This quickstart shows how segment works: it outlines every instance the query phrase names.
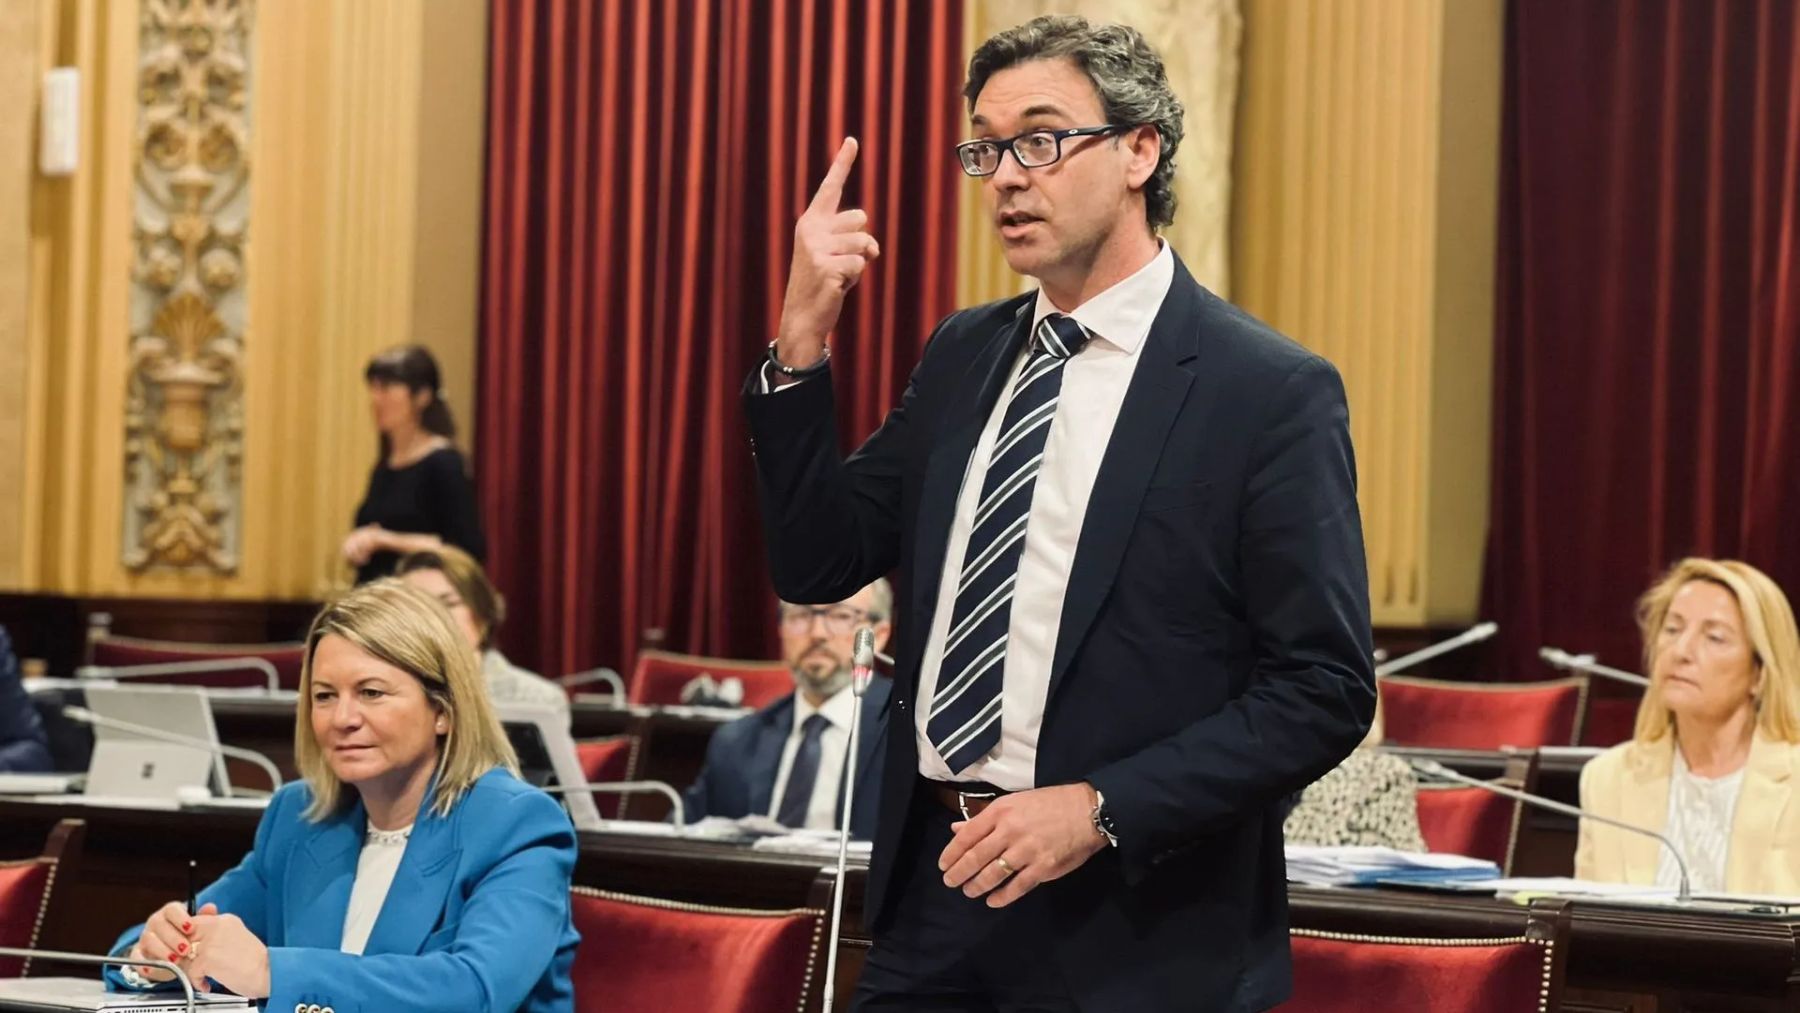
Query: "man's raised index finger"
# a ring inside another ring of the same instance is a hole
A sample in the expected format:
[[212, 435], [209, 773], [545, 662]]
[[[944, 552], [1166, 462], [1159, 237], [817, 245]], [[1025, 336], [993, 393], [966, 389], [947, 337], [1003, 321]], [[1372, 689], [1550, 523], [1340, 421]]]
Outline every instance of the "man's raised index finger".
[[812, 208], [835, 212], [841, 199], [844, 184], [858, 154], [858, 143], [854, 137], [847, 137], [841, 145], [831, 165], [812, 202]]

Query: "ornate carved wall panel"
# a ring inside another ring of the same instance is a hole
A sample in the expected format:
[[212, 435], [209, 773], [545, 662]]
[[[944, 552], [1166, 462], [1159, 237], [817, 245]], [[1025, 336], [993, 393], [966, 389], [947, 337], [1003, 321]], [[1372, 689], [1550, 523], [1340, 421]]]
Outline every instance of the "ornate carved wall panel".
[[154, 567], [228, 574], [236, 571], [239, 559], [244, 429], [245, 247], [248, 229], [252, 0], [141, 0], [137, 130], [133, 149], [135, 168], [130, 370], [126, 414], [123, 564], [135, 571]]

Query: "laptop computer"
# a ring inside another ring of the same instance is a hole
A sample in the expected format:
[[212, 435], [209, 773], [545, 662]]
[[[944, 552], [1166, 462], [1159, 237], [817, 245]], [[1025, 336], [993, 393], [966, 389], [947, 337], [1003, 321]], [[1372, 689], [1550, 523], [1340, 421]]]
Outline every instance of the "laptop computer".
[[[91, 685], [85, 691], [87, 709], [101, 719], [93, 725], [94, 740], [85, 789], [87, 796], [171, 801], [212, 789], [217, 796], [228, 794], [229, 783], [222, 755], [216, 750], [219, 742], [206, 694], [198, 687], [160, 686]], [[144, 726], [187, 742], [169, 741], [116, 726], [111, 721]]]

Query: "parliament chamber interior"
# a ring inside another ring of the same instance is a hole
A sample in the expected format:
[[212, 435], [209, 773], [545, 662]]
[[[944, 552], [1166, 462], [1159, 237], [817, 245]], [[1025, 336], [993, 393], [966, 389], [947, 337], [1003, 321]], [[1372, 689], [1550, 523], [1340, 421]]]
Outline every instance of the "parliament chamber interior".
[[1739, 1013], [1800, 1009], [1800, 530], [1785, 508], [1800, 490], [1800, 10], [1791, 0], [13, 0], [0, 6], [0, 623], [0, 1010], [564, 1011], [1279, 1010], [1288, 1013]]

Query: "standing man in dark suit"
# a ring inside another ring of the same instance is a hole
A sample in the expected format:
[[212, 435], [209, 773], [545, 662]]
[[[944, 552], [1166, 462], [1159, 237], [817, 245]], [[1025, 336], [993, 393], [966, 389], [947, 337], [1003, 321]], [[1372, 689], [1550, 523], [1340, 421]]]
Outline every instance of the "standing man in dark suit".
[[1285, 798], [1338, 763], [1361, 740], [1375, 709], [1366, 574], [1344, 389], [1332, 365], [1200, 287], [1156, 232], [1173, 220], [1172, 178], [1183, 113], [1155, 52], [1134, 29], [1045, 16], [986, 40], [969, 64], [970, 140], [953, 154], [977, 178], [1011, 266], [1041, 283], [1037, 292], [952, 314], [939, 325], [898, 406], [848, 461], [838, 458], [827, 344], [847, 291], [880, 251], [862, 212], [838, 210], [856, 148], [848, 139], [800, 222], [779, 334], [745, 390], [775, 585], [788, 601], [828, 601], [897, 566], [904, 594], [882, 804], [866, 902], [875, 942], [858, 989], [858, 1010], [1233, 1011], [1270, 1008], [1288, 994], [1289, 963], [1281, 821]]
[[[851, 688], [854, 636], [858, 627], [871, 626], [877, 651], [884, 649], [891, 631], [893, 592], [886, 579], [878, 579], [846, 599], [824, 607], [781, 603], [779, 615], [783, 657], [795, 677], [796, 692], [718, 729], [711, 738], [702, 770], [683, 798], [686, 819], [764, 815], [794, 828], [831, 829], [841, 825], [841, 779], [856, 698]], [[865, 693], [856, 770], [857, 787], [850, 825], [853, 838], [871, 840], [874, 836], [891, 680], [876, 676]]]

